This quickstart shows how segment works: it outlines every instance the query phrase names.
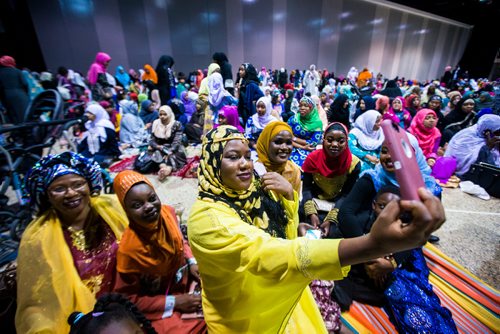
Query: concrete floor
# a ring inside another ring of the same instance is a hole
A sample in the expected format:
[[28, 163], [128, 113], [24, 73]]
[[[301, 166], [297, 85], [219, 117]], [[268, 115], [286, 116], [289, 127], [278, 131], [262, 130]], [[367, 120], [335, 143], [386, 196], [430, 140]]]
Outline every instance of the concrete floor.
[[[459, 189], [444, 189], [443, 198], [443, 203], [446, 211], [447, 221], [435, 234], [441, 239], [437, 246], [446, 254], [470, 271], [495, 288], [500, 290], [500, 199], [491, 198], [488, 202], [464, 193]], [[184, 223], [189, 215], [190, 208], [196, 199], [197, 193], [197, 179], [181, 179], [177, 177], [169, 177], [163, 184], [157, 180], [156, 176], [150, 175], [150, 179], [156, 188], [163, 203], [167, 203], [177, 208], [185, 208], [182, 217]]]

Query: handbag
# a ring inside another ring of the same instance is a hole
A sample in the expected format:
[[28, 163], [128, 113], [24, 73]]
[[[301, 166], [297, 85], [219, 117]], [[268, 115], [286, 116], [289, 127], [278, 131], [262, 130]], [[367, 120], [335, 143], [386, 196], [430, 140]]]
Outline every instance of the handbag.
[[155, 172], [158, 170], [158, 163], [154, 161], [154, 152], [147, 151], [143, 151], [145, 152], [140, 153], [134, 163], [134, 170], [138, 172], [143, 174], [147, 174]]
[[495, 197], [500, 198], [500, 168], [493, 165], [482, 162], [474, 163], [466, 174], [466, 179], [469, 180], [485, 189], [487, 193], [491, 196]]

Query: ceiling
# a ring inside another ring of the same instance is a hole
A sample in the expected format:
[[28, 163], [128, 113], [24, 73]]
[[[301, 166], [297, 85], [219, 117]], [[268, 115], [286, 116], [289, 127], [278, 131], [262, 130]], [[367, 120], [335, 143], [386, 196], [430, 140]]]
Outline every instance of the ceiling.
[[484, 23], [493, 25], [500, 17], [500, 1], [496, 0], [438, 0], [434, 1], [428, 0], [392, 0], [389, 2], [392, 2], [418, 9], [468, 24], [475, 25]]

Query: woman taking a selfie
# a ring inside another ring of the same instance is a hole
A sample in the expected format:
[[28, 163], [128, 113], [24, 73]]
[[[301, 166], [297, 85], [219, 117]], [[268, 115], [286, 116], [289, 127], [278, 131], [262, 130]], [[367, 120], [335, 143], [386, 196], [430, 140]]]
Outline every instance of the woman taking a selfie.
[[[205, 317], [209, 331], [214, 333], [233, 332], [266, 333], [326, 333], [326, 328], [308, 287], [313, 279], [339, 280], [345, 277], [351, 264], [359, 263], [400, 250], [413, 248], [424, 243], [430, 233], [439, 227], [444, 221], [444, 210], [438, 199], [424, 189], [419, 190], [421, 201], [411, 201], [391, 202], [375, 223], [369, 235], [349, 240], [310, 240], [296, 237], [298, 221], [297, 217], [298, 199], [290, 183], [276, 173], [267, 173], [261, 179], [255, 180], [247, 139], [233, 127], [222, 126], [209, 132], [203, 141], [199, 174], [199, 197], [192, 208], [188, 222], [188, 230], [191, 247], [198, 262], [203, 285], [202, 300]], [[411, 224], [403, 226], [397, 218], [401, 210], [410, 211], [414, 218]], [[272, 190], [276, 195], [276, 201], [266, 194]]]

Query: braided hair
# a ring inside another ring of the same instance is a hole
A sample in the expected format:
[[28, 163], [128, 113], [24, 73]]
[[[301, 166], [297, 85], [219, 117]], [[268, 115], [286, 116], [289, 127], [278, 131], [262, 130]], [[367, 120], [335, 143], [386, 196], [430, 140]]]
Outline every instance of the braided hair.
[[98, 299], [92, 311], [86, 314], [79, 312], [74, 312], [69, 316], [68, 321], [71, 327], [69, 334], [93, 334], [98, 333], [103, 329], [112, 323], [125, 319], [129, 319], [136, 323], [143, 329], [144, 333], [151, 334], [157, 334], [156, 330], [152, 327], [151, 323], [138, 309], [136, 305], [123, 295], [115, 293], [111, 293], [103, 296]]

